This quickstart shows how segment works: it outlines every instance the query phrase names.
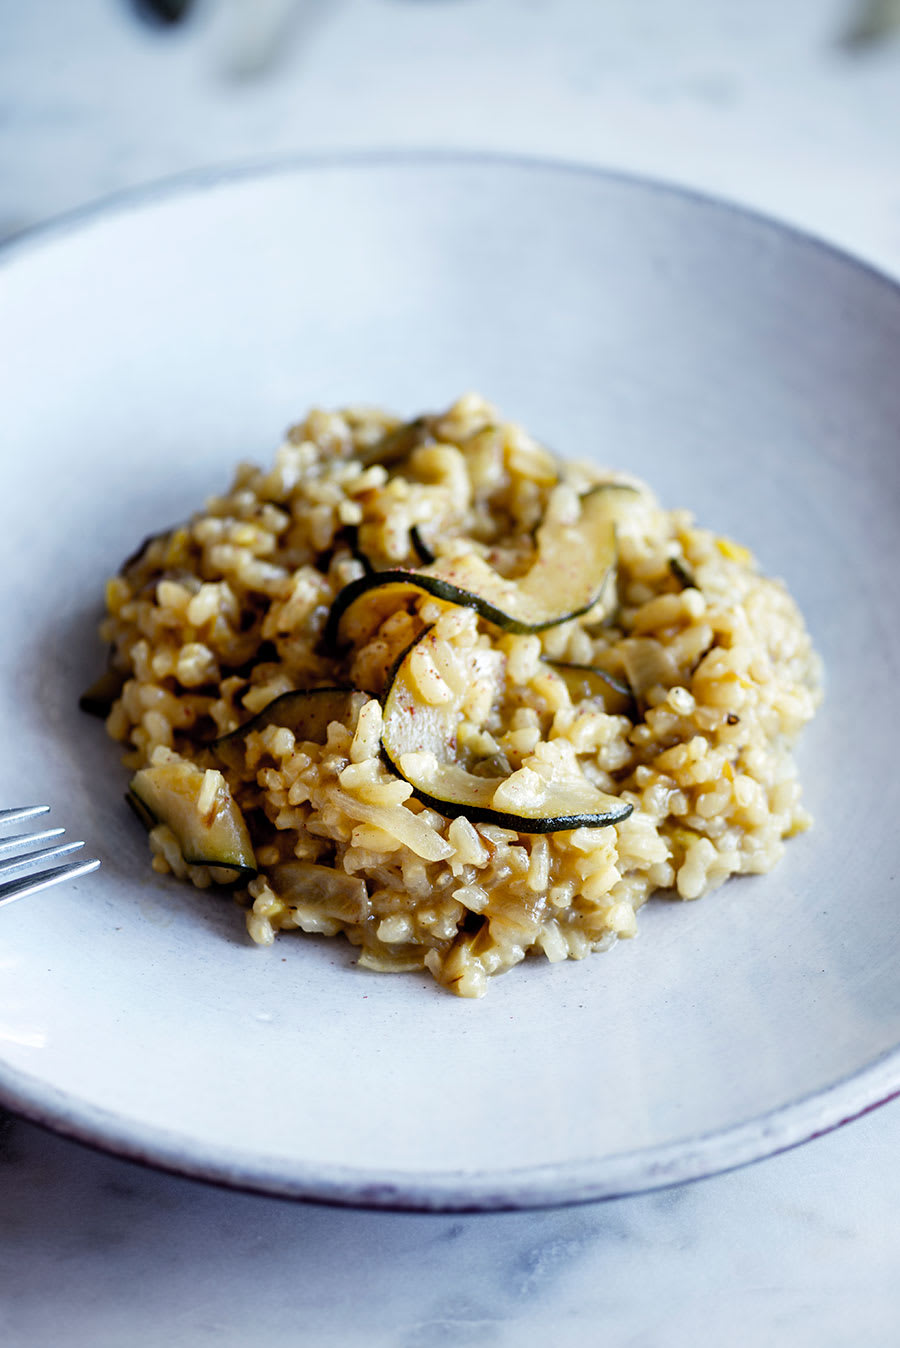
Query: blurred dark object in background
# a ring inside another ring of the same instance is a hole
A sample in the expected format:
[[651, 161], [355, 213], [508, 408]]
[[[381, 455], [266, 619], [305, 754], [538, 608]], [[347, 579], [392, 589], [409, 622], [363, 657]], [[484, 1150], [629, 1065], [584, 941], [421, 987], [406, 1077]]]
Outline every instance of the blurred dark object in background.
[[186, 17], [192, 6], [193, 0], [132, 0], [135, 9], [141, 17], [152, 22], [170, 25], [177, 23]]
[[851, 49], [861, 49], [873, 47], [900, 31], [900, 0], [858, 0], [856, 10], [843, 36], [842, 45]]

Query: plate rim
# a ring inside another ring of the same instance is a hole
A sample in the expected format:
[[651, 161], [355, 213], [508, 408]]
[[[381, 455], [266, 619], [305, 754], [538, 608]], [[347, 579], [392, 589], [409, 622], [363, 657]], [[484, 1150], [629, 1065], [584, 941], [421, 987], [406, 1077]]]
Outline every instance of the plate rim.
[[[671, 1187], [738, 1168], [791, 1149], [835, 1129], [900, 1096], [900, 1042], [824, 1088], [723, 1128], [691, 1134], [660, 1146], [502, 1171], [425, 1171], [418, 1173], [326, 1164], [255, 1163], [246, 1153], [217, 1146], [211, 1154], [175, 1133], [93, 1105], [0, 1059], [0, 1107], [80, 1144], [154, 1169], [244, 1192], [345, 1207], [417, 1212], [521, 1211], [606, 1200]], [[114, 218], [221, 188], [331, 170], [349, 170], [487, 167], [584, 177], [682, 201], [737, 219], [754, 230], [816, 251], [900, 296], [900, 278], [814, 232], [755, 208], [677, 181], [577, 160], [500, 151], [414, 148], [277, 153], [193, 168], [106, 194], [13, 233], [0, 242], [0, 275], [18, 261]]]
[[900, 294], [900, 270], [895, 274], [810, 228], [756, 207], [681, 180], [573, 158], [501, 150], [416, 146], [393, 148], [314, 150], [248, 156], [188, 168], [105, 193], [17, 229], [0, 240], [0, 272], [19, 256], [52, 244], [108, 218], [127, 215], [148, 206], [232, 185], [330, 169], [364, 170], [377, 167], [492, 166], [598, 179], [654, 194], [689, 201], [715, 212], [743, 219], [748, 225], [778, 237], [787, 235], [796, 243], [822, 252], [839, 264], [847, 264]]
[[700, 1132], [654, 1148], [615, 1153], [600, 1160], [592, 1158], [496, 1171], [403, 1171], [318, 1163], [293, 1165], [248, 1163], [244, 1152], [219, 1146], [206, 1160], [170, 1130], [133, 1123], [116, 1112], [85, 1104], [71, 1093], [37, 1082], [29, 1073], [0, 1064], [0, 1107], [56, 1134], [97, 1151], [155, 1170], [241, 1192], [343, 1208], [419, 1213], [479, 1213], [549, 1209], [617, 1199], [674, 1187], [742, 1168], [793, 1149], [852, 1122], [900, 1096], [900, 1049], [891, 1049], [830, 1086], [724, 1129]]

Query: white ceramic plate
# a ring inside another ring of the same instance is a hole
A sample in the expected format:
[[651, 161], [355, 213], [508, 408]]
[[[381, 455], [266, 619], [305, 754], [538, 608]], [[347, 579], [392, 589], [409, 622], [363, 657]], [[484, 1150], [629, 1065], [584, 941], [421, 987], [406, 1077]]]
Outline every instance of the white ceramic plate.
[[[83, 215], [7, 248], [0, 274], [3, 483], [0, 803], [53, 802], [54, 817], [103, 856], [99, 873], [0, 910], [0, 1099], [10, 1107], [78, 1138], [179, 1171], [260, 1190], [350, 1203], [448, 1209], [537, 1205], [583, 1200], [673, 1183], [757, 1158], [832, 1126], [900, 1089], [900, 945], [896, 680], [900, 657], [894, 578], [900, 573], [900, 294], [889, 282], [817, 243], [723, 206], [654, 185], [559, 166], [453, 157], [297, 164], [254, 173], [198, 178]], [[483, 1002], [456, 1001], [425, 977], [364, 974], [343, 942], [284, 936], [268, 951], [251, 946], [231, 904], [152, 875], [143, 834], [124, 807], [117, 751], [75, 702], [103, 661], [95, 631], [104, 580], [144, 534], [176, 520], [226, 483], [238, 458], [268, 459], [285, 427], [312, 403], [379, 402], [406, 413], [439, 406], [475, 387], [566, 454], [589, 454], [647, 477], [668, 505], [691, 505], [701, 520], [743, 540], [797, 593], [828, 667], [828, 704], [802, 743], [801, 766], [817, 824], [770, 877], [735, 881], [699, 904], [651, 903], [640, 917], [640, 939], [584, 962], [553, 967], [537, 960], [494, 982]]]

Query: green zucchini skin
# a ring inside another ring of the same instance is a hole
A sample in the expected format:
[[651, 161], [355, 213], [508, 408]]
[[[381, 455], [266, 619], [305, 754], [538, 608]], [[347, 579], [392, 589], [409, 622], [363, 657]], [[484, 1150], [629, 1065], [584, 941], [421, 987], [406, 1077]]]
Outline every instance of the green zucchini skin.
[[353, 557], [362, 564], [367, 574], [373, 574], [375, 569], [369, 558], [361, 549], [359, 543], [359, 525], [349, 525], [344, 528], [347, 544]]
[[671, 573], [681, 586], [682, 589], [697, 588], [696, 581], [688, 567], [678, 557], [673, 557], [669, 559], [669, 568]]
[[79, 699], [79, 708], [88, 714], [104, 719], [108, 716], [114, 704], [121, 694], [129, 676], [122, 672], [113, 668], [107, 668], [82, 694]]
[[248, 733], [262, 730], [271, 725], [284, 726], [293, 732], [296, 739], [319, 743], [325, 743], [328, 725], [335, 720], [345, 722], [367, 700], [368, 695], [350, 687], [342, 686], [289, 691], [277, 697], [252, 718], [234, 730], [211, 742], [208, 747], [222, 762], [236, 771], [241, 771], [244, 761], [244, 746]]
[[125, 792], [125, 801], [145, 829], [149, 832], [160, 821], [154, 816], [135, 792], [130, 789]]
[[413, 525], [410, 530], [410, 539], [413, 549], [416, 554], [420, 565], [430, 565], [436, 561], [436, 555], [422, 538], [420, 531], [417, 525]]
[[[403, 714], [393, 705], [406, 661], [416, 647], [429, 636], [434, 627], [430, 626], [419, 633], [400, 655], [394, 664], [385, 694], [381, 754], [388, 769], [411, 786], [417, 799], [448, 819], [463, 816], [472, 822], [493, 824], [523, 834], [542, 834], [582, 828], [606, 827], [624, 821], [634, 810], [630, 803], [618, 801], [614, 807], [607, 809], [529, 816], [495, 808], [483, 802], [504, 779], [474, 778], [467, 784], [464, 779], [472, 774], [458, 772], [456, 764], [445, 764], [456, 783], [462, 775], [464, 787], [472, 792], [469, 799], [455, 799], [445, 796], [438, 796], [410, 778], [403, 770], [399, 761], [402, 754], [394, 743], [394, 716]], [[606, 794], [596, 791], [598, 798]], [[589, 783], [585, 783], [587, 790], [592, 790]]]
[[[633, 805], [624, 803], [619, 811], [611, 811], [604, 815], [590, 814], [574, 814], [556, 817], [528, 819], [509, 813], [482, 806], [473, 806], [445, 801], [413, 785], [413, 793], [423, 804], [448, 818], [465, 817], [472, 823], [482, 823], [491, 824], [526, 835], [538, 835], [577, 829], [607, 827], [623, 822], [633, 811]], [[403, 780], [407, 780], [393, 763], [388, 753], [382, 747], [382, 753], [386, 766]]]

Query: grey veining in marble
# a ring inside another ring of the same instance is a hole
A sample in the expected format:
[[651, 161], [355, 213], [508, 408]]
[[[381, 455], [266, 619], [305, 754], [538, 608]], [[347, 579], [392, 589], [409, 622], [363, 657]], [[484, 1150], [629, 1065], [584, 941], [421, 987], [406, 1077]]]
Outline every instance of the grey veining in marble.
[[700, 1341], [740, 1348], [775, 1342], [810, 1348], [896, 1343], [898, 1305], [895, 1275], [900, 1255], [900, 1104], [895, 1103], [843, 1130], [766, 1163], [677, 1190], [583, 1207], [498, 1216], [438, 1217], [364, 1213], [297, 1204], [221, 1191], [95, 1154], [20, 1122], [4, 1121], [0, 1174], [0, 1329], [11, 1348], [66, 1343], [68, 1348], [144, 1348], [212, 1343], [227, 1348], [327, 1345], [376, 1348], [488, 1345], [494, 1348], [625, 1344], [640, 1348], [688, 1348]]

